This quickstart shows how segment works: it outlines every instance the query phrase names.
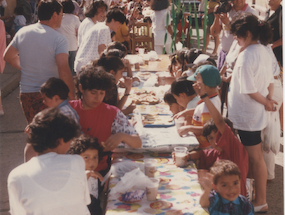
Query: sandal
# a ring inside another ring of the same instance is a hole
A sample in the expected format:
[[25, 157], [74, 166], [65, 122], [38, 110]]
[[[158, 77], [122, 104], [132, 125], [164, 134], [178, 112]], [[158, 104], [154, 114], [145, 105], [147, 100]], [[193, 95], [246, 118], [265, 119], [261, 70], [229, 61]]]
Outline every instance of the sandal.
[[258, 206], [255, 206], [254, 208], [254, 212], [257, 213], [267, 213], [268, 208], [268, 204], [266, 202], [266, 204]]

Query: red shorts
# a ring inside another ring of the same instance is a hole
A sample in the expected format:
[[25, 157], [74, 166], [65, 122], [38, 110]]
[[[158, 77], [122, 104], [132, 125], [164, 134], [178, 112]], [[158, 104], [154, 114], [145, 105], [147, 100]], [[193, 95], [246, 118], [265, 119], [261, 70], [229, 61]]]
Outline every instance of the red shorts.
[[41, 94], [38, 92], [34, 93], [20, 93], [20, 102], [28, 124], [31, 123], [35, 115], [39, 112], [48, 107], [43, 103], [43, 100]]

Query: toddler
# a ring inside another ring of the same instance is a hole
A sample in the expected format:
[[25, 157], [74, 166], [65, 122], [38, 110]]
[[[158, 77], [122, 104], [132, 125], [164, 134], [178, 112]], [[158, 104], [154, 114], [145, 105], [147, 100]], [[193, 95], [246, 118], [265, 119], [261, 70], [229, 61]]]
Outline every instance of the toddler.
[[81, 156], [84, 160], [85, 162], [85, 166], [86, 174], [88, 182], [88, 186], [90, 194], [91, 200], [91, 204], [87, 206], [89, 210], [91, 214], [91, 215], [95, 215], [102, 214], [102, 210], [100, 206], [100, 202], [99, 198], [98, 198], [104, 187], [100, 186], [100, 181], [104, 180], [103, 179], [102, 175], [98, 172], [94, 171], [98, 165], [99, 161], [102, 156], [103, 149], [102, 148], [99, 144], [97, 138], [93, 138], [86, 135], [82, 135], [74, 141], [71, 146], [68, 152], [70, 154], [77, 154]]
[[18, 6], [16, 7], [15, 7], [14, 11], [15, 17], [14, 21], [14, 25], [15, 35], [19, 29], [26, 25], [26, 18], [24, 16], [24, 11], [23, 7]]
[[245, 198], [244, 196], [240, 195], [240, 182], [241, 174], [238, 166], [234, 163], [228, 160], [217, 160], [214, 164], [209, 173], [204, 176], [199, 178], [199, 182], [204, 189], [204, 191], [200, 199], [200, 203], [202, 207], [208, 207], [210, 215], [219, 214], [233, 214], [254, 215], [254, 209], [252, 203]]
[[41, 86], [40, 91], [41, 94], [43, 98], [43, 103], [48, 107], [58, 107], [63, 114], [70, 117], [76, 121], [78, 124], [79, 122], [79, 117], [75, 110], [69, 105], [68, 100], [69, 87], [66, 85], [64, 81], [58, 78], [52, 77]]

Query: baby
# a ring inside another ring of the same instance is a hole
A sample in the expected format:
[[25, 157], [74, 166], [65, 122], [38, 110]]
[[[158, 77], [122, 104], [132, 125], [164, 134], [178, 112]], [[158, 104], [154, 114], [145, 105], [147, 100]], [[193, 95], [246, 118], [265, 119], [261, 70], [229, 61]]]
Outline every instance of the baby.
[[86, 174], [88, 182], [88, 186], [90, 194], [91, 200], [91, 204], [87, 206], [89, 210], [91, 214], [91, 215], [100, 214], [102, 214], [102, 210], [100, 206], [100, 202], [99, 198], [98, 198], [104, 187], [100, 186], [100, 181], [104, 180], [103, 179], [102, 175], [98, 172], [94, 171], [98, 165], [99, 162], [102, 155], [103, 149], [99, 144], [97, 138], [92, 138], [86, 135], [82, 135], [74, 141], [71, 146], [68, 152], [70, 154], [77, 154], [81, 156], [84, 160], [85, 162], [85, 166]]
[[199, 178], [199, 182], [204, 189], [204, 191], [200, 199], [200, 203], [202, 207], [208, 207], [209, 213], [212, 214], [233, 214], [254, 215], [254, 209], [252, 203], [245, 198], [244, 196], [240, 195], [240, 182], [241, 174], [239, 169], [237, 165], [230, 160], [220, 160], [216, 161], [210, 170], [210, 173], [208, 173], [204, 176]]

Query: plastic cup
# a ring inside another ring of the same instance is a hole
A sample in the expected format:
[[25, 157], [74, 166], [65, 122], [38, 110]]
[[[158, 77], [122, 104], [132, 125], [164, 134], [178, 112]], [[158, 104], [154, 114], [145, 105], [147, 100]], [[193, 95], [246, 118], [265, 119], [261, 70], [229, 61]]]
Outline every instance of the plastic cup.
[[145, 49], [144, 48], [140, 48], [138, 49], [139, 53], [140, 54], [142, 54], [140, 55], [144, 54]]
[[187, 166], [186, 165], [187, 162], [185, 158], [187, 154], [187, 148], [185, 147], [176, 147], [174, 148], [175, 158], [175, 162], [176, 166], [181, 167]]
[[154, 177], [156, 170], [156, 166], [157, 162], [156, 159], [145, 159], [144, 162], [145, 171], [145, 175], [149, 177]]
[[146, 191], [147, 200], [150, 201], [155, 201], [158, 193], [159, 181], [161, 180], [154, 178], [150, 178], [150, 180], [154, 183], [152, 183], [146, 187], [147, 193]]
[[184, 125], [185, 119], [184, 117], [181, 117], [177, 118], [174, 120], [175, 122], [176, 129], [178, 129], [182, 126]]

